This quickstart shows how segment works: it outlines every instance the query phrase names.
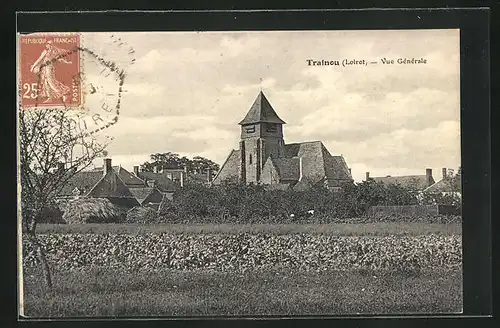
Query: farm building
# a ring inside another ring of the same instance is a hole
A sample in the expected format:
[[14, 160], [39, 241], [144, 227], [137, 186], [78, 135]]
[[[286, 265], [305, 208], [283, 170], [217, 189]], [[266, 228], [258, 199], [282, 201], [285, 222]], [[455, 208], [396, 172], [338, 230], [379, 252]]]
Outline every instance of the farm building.
[[103, 167], [96, 168], [90, 171], [83, 171], [76, 174], [68, 181], [62, 189], [59, 195], [58, 199], [74, 199], [82, 197], [99, 198], [105, 198], [111, 201], [111, 203], [127, 208], [131, 208], [137, 206], [150, 206], [155, 207], [159, 205], [163, 199], [172, 200], [175, 192], [184, 186], [187, 181], [197, 183], [209, 184], [211, 179], [212, 174], [209, 170], [206, 174], [198, 173], [187, 173], [185, 169], [169, 169], [155, 170], [151, 172], [140, 171], [139, 166], [134, 166], [134, 172], [132, 173], [120, 166], [112, 166], [110, 158], [104, 159]]
[[423, 190], [423, 192], [432, 193], [439, 193], [444, 194], [461, 196], [461, 174], [459, 174], [455, 177], [449, 175], [446, 168], [442, 168], [442, 178], [430, 186]]
[[366, 172], [366, 181], [371, 180], [377, 182], [383, 183], [385, 185], [389, 185], [393, 184], [396, 185], [400, 185], [404, 187], [411, 187], [416, 189], [422, 191], [436, 183], [432, 175], [432, 169], [426, 168], [425, 174], [419, 175], [395, 176], [375, 177], [371, 177], [369, 172]]
[[321, 141], [314, 141], [298, 143], [286, 144], [283, 137], [283, 127], [285, 123], [277, 114], [265, 96], [261, 91], [243, 120], [239, 123], [241, 130], [239, 149], [233, 149], [212, 182], [214, 184], [221, 184], [224, 180], [233, 179], [246, 183], [263, 184], [275, 189], [286, 189], [303, 190], [315, 185], [322, 184], [332, 189], [339, 189], [343, 183], [353, 182], [350, 170], [342, 156], [332, 156]]
[[424, 193], [433, 193], [454, 194], [460, 196], [461, 192], [461, 182], [460, 175], [453, 177], [449, 175], [446, 168], [442, 168], [442, 176], [440, 180], [436, 182], [432, 175], [432, 169], [426, 168], [426, 175], [391, 176], [379, 177], [371, 177], [369, 172], [366, 172], [366, 176], [365, 181], [371, 180], [376, 182], [380, 182], [386, 185], [394, 184], [406, 187], [412, 187]]
[[153, 172], [149, 172], [141, 171], [139, 164], [134, 167], [134, 175], [146, 180], [151, 179], [157, 181], [163, 185], [165, 190], [166, 189], [174, 191], [184, 186], [186, 182], [193, 183], [197, 183], [209, 185], [212, 179], [212, 171], [209, 169], [203, 173], [199, 172], [188, 172], [187, 167], [171, 168], [160, 168], [154, 167]]
[[112, 203], [127, 208], [131, 208], [137, 206], [155, 206], [162, 202], [163, 198], [171, 199], [173, 194], [177, 187], [174, 183], [167, 178], [160, 175], [154, 175], [144, 174], [140, 176], [131, 173], [120, 166], [112, 166], [111, 159], [107, 158], [104, 161], [104, 166], [90, 171], [84, 171], [76, 173], [64, 186], [59, 194], [59, 199], [74, 199], [82, 197], [97, 198], [103, 198], [107, 199]]

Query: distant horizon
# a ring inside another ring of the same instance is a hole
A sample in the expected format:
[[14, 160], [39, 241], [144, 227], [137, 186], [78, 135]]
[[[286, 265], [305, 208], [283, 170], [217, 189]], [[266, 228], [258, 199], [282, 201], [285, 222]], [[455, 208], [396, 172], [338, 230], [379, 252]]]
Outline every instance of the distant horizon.
[[[366, 173], [369, 173], [370, 178], [391, 177], [397, 177], [410, 176], [421, 175], [425, 176], [427, 168], [432, 170], [432, 176], [436, 182], [442, 179], [442, 169], [446, 169], [448, 173], [452, 170], [456, 174], [461, 166], [456, 167], [446, 167], [436, 168], [424, 167], [421, 171], [413, 173], [401, 174], [390, 174], [382, 175], [372, 174], [375, 172], [363, 172], [363, 179], [355, 179], [352, 171], [354, 182], [358, 182], [365, 181]], [[134, 166], [136, 165], [140, 167], [146, 162], [150, 162], [150, 158], [140, 163], [135, 164], [129, 167], [124, 166], [119, 163], [114, 162], [112, 157], [106, 156], [95, 160], [97, 161], [107, 159], [112, 159], [111, 166], [118, 166], [123, 168], [132, 174], [134, 171]], [[94, 163], [85, 169], [84, 171], [91, 170], [100, 169], [104, 168], [104, 162], [98, 163]], [[192, 156], [188, 156], [181, 154], [175, 153], [181, 157], [185, 156], [191, 159], [196, 155]], [[218, 163], [213, 161], [220, 166], [224, 163]], [[313, 141], [307, 141], [310, 142], [315, 142]]]

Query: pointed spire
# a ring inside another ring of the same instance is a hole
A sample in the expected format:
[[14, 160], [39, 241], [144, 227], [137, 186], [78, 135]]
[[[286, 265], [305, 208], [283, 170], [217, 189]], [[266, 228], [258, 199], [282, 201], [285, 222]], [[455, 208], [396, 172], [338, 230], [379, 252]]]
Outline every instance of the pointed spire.
[[265, 96], [261, 90], [257, 97], [252, 106], [243, 120], [238, 124], [242, 125], [265, 122], [270, 123], [285, 124], [285, 122], [278, 116]]

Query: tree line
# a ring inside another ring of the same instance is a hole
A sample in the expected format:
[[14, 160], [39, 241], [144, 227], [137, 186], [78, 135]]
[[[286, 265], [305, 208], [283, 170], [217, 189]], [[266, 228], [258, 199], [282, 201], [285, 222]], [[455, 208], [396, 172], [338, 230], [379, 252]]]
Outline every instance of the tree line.
[[186, 169], [188, 173], [193, 173], [204, 174], [210, 169], [214, 176], [220, 168], [218, 164], [211, 160], [201, 156], [195, 156], [191, 158], [184, 156], [181, 157], [179, 154], [171, 152], [167, 152], [165, 153], [156, 153], [150, 155], [150, 160], [143, 163], [141, 165], [143, 171], [152, 172], [156, 169], [158, 170], [167, 169]]

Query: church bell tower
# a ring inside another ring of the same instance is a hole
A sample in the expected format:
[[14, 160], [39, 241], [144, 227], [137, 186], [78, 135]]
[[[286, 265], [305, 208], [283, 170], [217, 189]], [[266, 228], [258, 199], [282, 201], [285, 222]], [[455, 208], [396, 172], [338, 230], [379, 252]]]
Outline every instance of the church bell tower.
[[261, 90], [244, 119], [239, 124], [241, 127], [241, 135], [240, 146], [241, 160], [239, 174], [241, 181], [245, 183], [259, 183], [262, 169], [268, 157], [278, 158], [283, 155], [284, 142], [283, 137], [283, 124], [286, 124], [276, 113]]

